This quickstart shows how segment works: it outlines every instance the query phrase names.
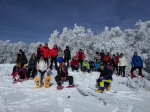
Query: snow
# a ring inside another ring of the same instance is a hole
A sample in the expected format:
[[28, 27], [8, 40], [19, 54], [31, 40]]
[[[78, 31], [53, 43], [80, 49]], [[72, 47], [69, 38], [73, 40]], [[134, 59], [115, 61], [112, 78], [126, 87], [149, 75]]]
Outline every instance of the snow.
[[[0, 73], [0, 112], [149, 112], [150, 110], [149, 106], [150, 96], [150, 92], [143, 89], [132, 89], [125, 85], [129, 80], [131, 81], [132, 80], [128, 77], [123, 78], [121, 77], [117, 77], [113, 74], [113, 81], [112, 86], [110, 92], [101, 93], [97, 93], [92, 89], [95, 89], [95, 82], [99, 75], [99, 73], [95, 72], [91, 73], [73, 72], [69, 69], [69, 75], [73, 76], [74, 78], [74, 82], [75, 84], [79, 84], [78, 88], [84, 91], [89, 96], [84, 96], [80, 94], [77, 90], [77, 88], [65, 88], [62, 90], [56, 90], [56, 83], [54, 79], [55, 75], [56, 77], [56, 72], [57, 71], [53, 70], [51, 75], [52, 79], [52, 83], [51, 81], [52, 86], [48, 89], [47, 89], [43, 87], [39, 89], [36, 89], [33, 80], [28, 80], [21, 83], [20, 82], [16, 84], [12, 84], [12, 80], [10, 75], [8, 74], [11, 74], [13, 66], [15, 65], [11, 64], [1, 64], [0, 67], [1, 72]], [[62, 85], [67, 86], [68, 82], [66, 82]], [[145, 79], [141, 79], [139, 80], [143, 80]], [[116, 90], [116, 93], [112, 93], [115, 92]]]

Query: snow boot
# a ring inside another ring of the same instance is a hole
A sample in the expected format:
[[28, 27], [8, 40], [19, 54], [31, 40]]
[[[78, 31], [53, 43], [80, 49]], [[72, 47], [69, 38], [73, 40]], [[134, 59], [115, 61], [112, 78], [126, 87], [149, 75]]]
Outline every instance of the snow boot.
[[101, 93], [105, 92], [102, 90], [96, 90], [95, 92]]
[[144, 77], [141, 73], [140, 76], [142, 79]]

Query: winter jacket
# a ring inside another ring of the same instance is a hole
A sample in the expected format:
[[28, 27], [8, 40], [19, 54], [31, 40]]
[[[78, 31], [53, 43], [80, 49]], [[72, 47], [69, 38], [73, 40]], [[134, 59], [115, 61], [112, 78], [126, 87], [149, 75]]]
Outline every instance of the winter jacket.
[[17, 58], [16, 62], [18, 63], [27, 64], [28, 62], [28, 61], [25, 54], [24, 55], [24, 51], [22, 54], [16, 54], [18, 55]]
[[36, 69], [42, 71], [42, 72], [47, 70], [47, 62], [43, 61], [45, 60], [39, 60], [41, 61], [37, 62], [36, 67]]
[[125, 57], [123, 55], [122, 59], [120, 56], [118, 63], [118, 66], [127, 66], [127, 63]]
[[57, 72], [58, 76], [63, 77], [67, 77], [68, 75], [68, 70], [67, 66], [63, 67], [62, 67], [61, 63], [60, 66], [58, 68]]
[[36, 67], [37, 60], [35, 59], [30, 58], [28, 65], [28, 68], [32, 68], [32, 69]]
[[[85, 60], [86, 56], [85, 56], [84, 52], [81, 52], [81, 55], [80, 52], [78, 52], [76, 56], [76, 58], [79, 60], [83, 60], [81, 61]], [[80, 54], [81, 56], [82, 59], [80, 59]]]
[[107, 54], [104, 58], [104, 62], [110, 62], [111, 61], [111, 57], [108, 55]]
[[70, 59], [71, 58], [71, 54], [69, 49], [65, 49], [64, 52], [64, 58], [66, 58]]
[[71, 62], [71, 66], [78, 66], [79, 64], [78, 60], [76, 60], [72, 59]]
[[94, 61], [97, 62], [95, 61], [100, 61], [101, 58], [100, 55], [96, 54], [94, 57]]
[[102, 63], [104, 60], [105, 54], [101, 52], [100, 54], [101, 60]]
[[83, 61], [82, 66], [88, 68], [86, 69], [90, 69], [90, 64], [87, 62]]
[[64, 57], [64, 52], [62, 51], [58, 51], [58, 57]]
[[40, 58], [42, 53], [42, 51], [40, 47], [38, 47], [37, 50], [37, 58]]
[[118, 65], [119, 57], [120, 56], [115, 56], [114, 63], [116, 65]]
[[44, 46], [44, 47], [41, 48], [41, 52], [43, 56], [44, 54], [44, 58], [49, 58], [50, 49], [49, 48]]
[[108, 79], [113, 80], [112, 76], [113, 74], [111, 70], [106, 67], [105, 66], [104, 70], [100, 70], [100, 77], [105, 77], [103, 78], [110, 80]]
[[54, 48], [50, 51], [50, 57], [57, 57], [58, 55], [58, 50]]
[[141, 57], [139, 56], [133, 56], [132, 61], [132, 67], [143, 67], [143, 61]]

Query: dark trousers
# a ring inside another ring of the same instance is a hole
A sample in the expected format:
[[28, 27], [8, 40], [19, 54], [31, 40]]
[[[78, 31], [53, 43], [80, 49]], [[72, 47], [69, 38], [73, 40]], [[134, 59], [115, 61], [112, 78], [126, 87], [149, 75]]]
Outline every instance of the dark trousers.
[[83, 72], [87, 72], [90, 73], [90, 69], [85, 68], [87, 67], [82, 66], [82, 70]]
[[124, 78], [125, 76], [125, 66], [119, 66], [119, 75], [123, 76]]
[[78, 60], [79, 64], [80, 64], [80, 68], [82, 68], [82, 66], [83, 60]]
[[135, 72], [133, 71], [137, 69], [139, 70], [139, 72], [140, 76], [142, 73], [142, 67], [132, 67], [131, 69], [131, 73]]
[[72, 70], [72, 71], [77, 70], [78, 70], [78, 66], [71, 66]]
[[12, 74], [11, 74], [12, 76], [16, 68], [16, 64], [13, 68]]
[[64, 61], [67, 62], [67, 67], [69, 67], [69, 58], [64, 58]]
[[44, 61], [48, 63], [47, 64], [49, 67], [49, 62], [48, 58], [44, 58]]
[[[58, 75], [55, 77], [55, 81], [56, 81], [58, 86], [61, 86], [61, 79], [62, 77]], [[73, 76], [66, 76], [66, 81], [69, 80], [69, 85], [72, 85], [73, 83]]]
[[[35, 76], [36, 70], [35, 66], [34, 68], [28, 68], [27, 75], [28, 78], [32, 77], [33, 79]], [[32, 75], [30, 77], [31, 72], [32, 70]]]
[[113, 66], [113, 71], [116, 69], [118, 75], [118, 67], [115, 63]]
[[51, 60], [50, 69], [52, 69], [53, 63], [54, 61], [55, 65], [55, 69], [57, 70], [57, 66], [58, 68], [57, 63], [57, 57], [51, 57]]

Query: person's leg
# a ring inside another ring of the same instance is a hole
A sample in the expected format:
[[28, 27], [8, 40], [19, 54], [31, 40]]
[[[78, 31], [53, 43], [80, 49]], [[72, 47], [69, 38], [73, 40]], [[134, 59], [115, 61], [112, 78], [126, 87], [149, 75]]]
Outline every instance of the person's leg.
[[68, 76], [67, 75], [66, 80], [69, 80], [69, 85], [72, 85], [73, 83], [73, 76]]
[[120, 77], [121, 73], [121, 67], [119, 65], [119, 74], [118, 74]]
[[123, 73], [123, 77], [125, 77], [125, 66], [122, 67]]
[[56, 71], [58, 67], [57, 64], [57, 57], [54, 57], [55, 69]]
[[49, 67], [49, 62], [48, 58], [44, 58], [44, 61], [48, 63], [47, 64]]
[[32, 70], [32, 68], [28, 68], [27, 75], [28, 78], [30, 78], [30, 74]]
[[16, 64], [13, 68], [12, 74], [11, 74], [12, 76], [15, 71], [16, 67]]
[[86, 67], [82, 66], [81, 70], [82, 72], [86, 72]]
[[34, 78], [36, 73], [37, 72], [35, 66], [32, 70], [32, 74], [31, 77]]
[[142, 67], [138, 67], [139, 73], [140, 76], [143, 77], [144, 77], [142, 73]]
[[61, 77], [57, 75], [55, 78], [55, 80], [58, 86], [61, 86], [61, 82], [59, 81], [61, 81]]
[[75, 70], [75, 66], [71, 66], [72, 71], [74, 71]]
[[53, 57], [51, 57], [51, 60], [50, 69], [54, 68], [53, 67], [53, 61], [54, 61]]
[[133, 73], [135, 69], [136, 71], [137, 67], [132, 67], [130, 73], [131, 71], [131, 78], [134, 78], [134, 74]]
[[78, 66], [77, 67], [76, 65], [75, 70], [78, 71]]
[[100, 89], [102, 93], [104, 90], [104, 80], [103, 79], [99, 79], [97, 81], [98, 83], [99, 91]]
[[66, 59], [67, 63], [67, 67], [69, 67], [69, 58]]

